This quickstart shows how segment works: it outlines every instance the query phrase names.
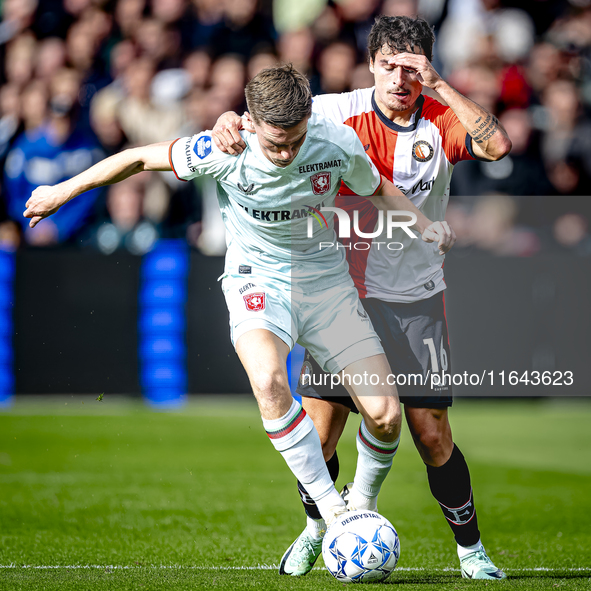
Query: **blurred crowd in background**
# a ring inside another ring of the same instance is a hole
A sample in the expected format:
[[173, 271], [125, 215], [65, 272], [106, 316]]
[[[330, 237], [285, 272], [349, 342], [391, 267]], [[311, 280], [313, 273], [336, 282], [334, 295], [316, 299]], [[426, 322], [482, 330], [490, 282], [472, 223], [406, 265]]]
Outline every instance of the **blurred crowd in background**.
[[0, 201], [0, 248], [44, 247], [68, 244], [110, 253], [122, 248], [139, 255], [149, 250], [158, 238], [183, 238], [207, 255], [223, 254], [225, 241], [215, 197], [216, 183], [207, 177], [184, 184], [171, 173], [144, 173], [112, 187], [83, 195], [32, 230], [21, 214], [34, 187], [60, 182], [78, 173], [97, 161], [126, 147], [167, 140], [212, 128], [218, 116], [227, 110], [244, 111], [244, 84], [262, 68], [289, 61], [310, 78], [314, 94], [340, 92], [374, 85], [367, 65], [366, 38], [376, 14], [424, 16], [435, 29], [434, 66], [454, 87], [497, 115], [514, 143], [511, 154], [497, 163], [463, 162], [455, 167], [448, 218], [457, 233], [459, 252], [484, 251], [500, 255], [522, 256], [561, 251], [591, 256], [591, 206], [591, 0], [227, 0], [0, 0], [0, 162], [2, 173]]

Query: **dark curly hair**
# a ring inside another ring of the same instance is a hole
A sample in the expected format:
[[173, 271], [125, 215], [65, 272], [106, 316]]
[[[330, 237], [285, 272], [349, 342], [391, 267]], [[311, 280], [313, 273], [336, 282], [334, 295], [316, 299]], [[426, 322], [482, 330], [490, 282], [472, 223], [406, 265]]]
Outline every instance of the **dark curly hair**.
[[373, 62], [377, 52], [386, 44], [393, 52], [405, 52], [417, 46], [422, 48], [428, 60], [432, 62], [432, 50], [435, 37], [430, 25], [422, 18], [413, 18], [405, 16], [378, 16], [368, 36], [368, 48], [369, 56]]

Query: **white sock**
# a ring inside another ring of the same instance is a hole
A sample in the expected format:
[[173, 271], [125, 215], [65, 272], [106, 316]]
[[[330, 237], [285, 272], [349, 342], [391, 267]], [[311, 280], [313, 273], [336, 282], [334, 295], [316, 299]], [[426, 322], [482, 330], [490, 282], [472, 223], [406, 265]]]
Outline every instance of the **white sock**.
[[263, 425], [274, 446], [282, 455], [294, 475], [302, 484], [310, 496], [315, 502], [324, 519], [330, 519], [336, 507], [344, 507], [344, 503], [335, 488], [324, 460], [320, 440], [317, 432], [312, 421], [297, 401], [294, 400], [288, 412], [282, 418], [271, 420], [263, 419]]
[[308, 516], [307, 517], [307, 523], [306, 528], [308, 532], [313, 539], [318, 540], [323, 538], [326, 532], [326, 524], [324, 519], [314, 519]]
[[377, 497], [382, 484], [390, 470], [393, 458], [398, 448], [400, 437], [393, 442], [383, 442], [372, 436], [362, 420], [357, 436], [358, 462], [352, 490], [349, 499], [352, 505], [359, 510], [366, 510], [377, 511]]
[[467, 555], [483, 549], [484, 548], [480, 540], [476, 544], [469, 546], [465, 547], [458, 544], [457, 549], [458, 556], [460, 560]]

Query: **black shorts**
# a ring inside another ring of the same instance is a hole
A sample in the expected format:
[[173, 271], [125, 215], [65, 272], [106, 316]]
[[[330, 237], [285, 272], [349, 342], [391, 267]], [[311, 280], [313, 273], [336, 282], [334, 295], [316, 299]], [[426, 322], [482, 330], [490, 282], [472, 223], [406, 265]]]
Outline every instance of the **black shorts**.
[[[420, 408], [445, 408], [451, 406], [453, 401], [451, 384], [437, 385], [441, 380], [433, 380], [432, 375], [451, 374], [450, 354], [443, 291], [427, 299], [411, 303], [397, 303], [368, 298], [361, 300], [372, 321], [374, 329], [380, 338], [394, 376], [401, 402], [408, 406]], [[311, 355], [306, 351], [296, 392], [302, 396], [322, 399], [343, 404], [355, 412], [359, 412], [343, 385], [331, 386], [330, 379], [325, 378], [322, 370]]]

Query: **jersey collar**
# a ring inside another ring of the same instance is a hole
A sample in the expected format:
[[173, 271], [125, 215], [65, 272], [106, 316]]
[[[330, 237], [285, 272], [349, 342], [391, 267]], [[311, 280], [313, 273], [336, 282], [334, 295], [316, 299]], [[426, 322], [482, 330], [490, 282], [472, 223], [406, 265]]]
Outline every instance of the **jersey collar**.
[[419, 106], [417, 110], [413, 113], [411, 123], [409, 126], [402, 126], [395, 123], [385, 116], [383, 112], [379, 108], [375, 100], [375, 89], [372, 93], [371, 102], [373, 109], [382, 123], [392, 130], [400, 133], [411, 132], [415, 131], [421, 117], [424, 100], [424, 96], [421, 94], [417, 100]]

